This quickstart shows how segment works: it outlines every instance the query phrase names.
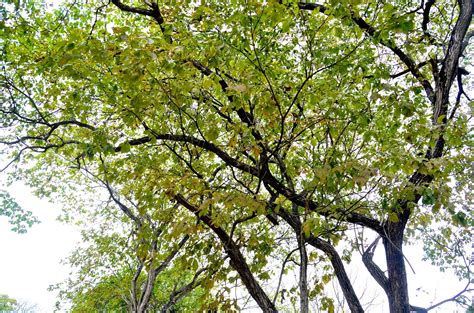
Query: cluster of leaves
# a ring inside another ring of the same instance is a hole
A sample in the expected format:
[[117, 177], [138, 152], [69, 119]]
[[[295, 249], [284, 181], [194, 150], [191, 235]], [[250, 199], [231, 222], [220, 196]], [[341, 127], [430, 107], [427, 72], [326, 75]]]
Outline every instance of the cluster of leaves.
[[33, 216], [31, 211], [27, 211], [21, 208], [14, 198], [12, 198], [8, 192], [4, 190], [0, 190], [0, 216], [4, 216], [8, 218], [9, 223], [13, 226], [12, 231], [20, 233], [26, 233], [27, 229], [37, 223], [39, 223], [39, 220]]

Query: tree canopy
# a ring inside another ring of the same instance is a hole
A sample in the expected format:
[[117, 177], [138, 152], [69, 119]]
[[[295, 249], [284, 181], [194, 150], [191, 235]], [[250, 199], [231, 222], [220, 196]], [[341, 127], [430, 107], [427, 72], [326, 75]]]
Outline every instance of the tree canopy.
[[[2, 155], [9, 160], [2, 169], [12, 179], [25, 180], [40, 195], [61, 201], [74, 210], [64, 213], [72, 218], [86, 211], [102, 216], [112, 216], [131, 226], [114, 228], [112, 219], [98, 227], [121, 232], [114, 239], [105, 233], [96, 238], [111, 239], [111, 246], [128, 238], [133, 241], [123, 253], [133, 257], [146, 282], [133, 297], [133, 312], [145, 312], [162, 264], [169, 268], [189, 267], [191, 277], [206, 268], [201, 285], [216, 300], [208, 308], [236, 309], [243, 304], [233, 297], [233, 287], [241, 283], [263, 312], [276, 312], [296, 303], [300, 312], [309, 312], [309, 303], [318, 298], [319, 308], [334, 311], [334, 301], [325, 289], [330, 281], [337, 280], [351, 312], [364, 312], [359, 295], [346, 271], [357, 254], [387, 297], [391, 312], [425, 312], [438, 306], [416, 307], [409, 298], [404, 244], [423, 244], [427, 260], [443, 269], [451, 269], [468, 285], [449, 300], [461, 301], [463, 293], [470, 289], [471, 271], [465, 249], [472, 236], [472, 103], [466, 86], [472, 86], [471, 66], [472, 0], [318, 1], [241, 1], [219, 1], [71, 1], [52, 8], [39, 0], [4, 5], [0, 27], [2, 48], [0, 110]], [[385, 253], [385, 264], [376, 264], [372, 257], [380, 239]], [[106, 204], [89, 203], [83, 199], [90, 193], [110, 199]], [[291, 263], [296, 275], [296, 282], [281, 282]]]

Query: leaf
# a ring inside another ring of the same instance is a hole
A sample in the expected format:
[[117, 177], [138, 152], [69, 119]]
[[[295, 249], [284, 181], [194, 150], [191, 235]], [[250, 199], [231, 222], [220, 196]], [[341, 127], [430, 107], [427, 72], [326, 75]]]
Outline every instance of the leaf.
[[409, 20], [410, 21], [404, 21], [399, 24], [397, 28], [401, 30], [402, 32], [407, 33], [411, 31], [415, 28], [415, 25], [413, 21]]
[[26, 233], [28, 228], [33, 226], [35, 224], [39, 223], [39, 220], [33, 216], [31, 211], [27, 211], [22, 208], [8, 192], [4, 190], [0, 190], [0, 216], [4, 216], [8, 218], [8, 222], [13, 226], [12, 231], [20, 233]]
[[306, 237], [310, 236], [311, 232], [311, 224], [309, 220], [303, 223], [302, 228], [303, 232]]
[[130, 151], [131, 147], [131, 145], [127, 142], [123, 143], [120, 146], [120, 151], [124, 153], [128, 153]]
[[436, 199], [435, 195], [434, 194], [433, 190], [426, 188], [428, 189], [424, 189], [422, 199], [422, 203], [425, 205], [432, 205], [435, 203]]
[[247, 91], [248, 91], [248, 87], [244, 84], [239, 84], [237, 85], [232, 85], [226, 88], [228, 89], [226, 90], [235, 91], [239, 93], [243, 93]]
[[452, 215], [453, 222], [462, 226], [466, 227], [470, 226], [469, 225], [467, 221], [465, 212], [459, 211], [455, 213], [457, 214]]
[[322, 276], [322, 280], [324, 284], [328, 284], [331, 280], [331, 276], [328, 274], [326, 274]]
[[392, 212], [388, 214], [388, 220], [391, 222], [395, 223], [399, 222], [398, 214], [394, 212]]

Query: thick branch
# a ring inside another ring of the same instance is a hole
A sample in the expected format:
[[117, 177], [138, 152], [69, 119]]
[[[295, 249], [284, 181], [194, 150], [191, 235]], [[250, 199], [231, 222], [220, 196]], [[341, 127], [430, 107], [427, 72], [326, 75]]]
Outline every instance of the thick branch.
[[[303, 195], [297, 194], [288, 188], [272, 175], [269, 169], [261, 171], [255, 167], [242, 162], [232, 157], [227, 153], [211, 142], [199, 139], [192, 136], [185, 135], [163, 134], [159, 134], [149, 129], [157, 140], [166, 140], [180, 142], [186, 142], [198, 147], [202, 148], [217, 155], [220, 159], [230, 166], [240, 170], [260, 179], [273, 188], [280, 194], [284, 196], [293, 203], [301, 207], [305, 207], [312, 211], [327, 217], [334, 217], [335, 211], [322, 208], [315, 201], [308, 199]], [[383, 229], [378, 221], [364, 215], [352, 212], [347, 212], [342, 209], [336, 212], [341, 216], [336, 218], [367, 227], [375, 231], [380, 234], [383, 234]], [[127, 143], [132, 146], [138, 146], [152, 141], [148, 135], [140, 138], [129, 140]], [[119, 146], [115, 148], [115, 152], [120, 152], [122, 148]]]
[[227, 232], [220, 227], [216, 226], [208, 215], [199, 215], [199, 209], [190, 203], [182, 196], [178, 194], [173, 197], [180, 204], [196, 215], [203, 222], [217, 235], [224, 247], [225, 251], [229, 257], [231, 265], [239, 274], [240, 278], [253, 298], [257, 303], [263, 312], [278, 312], [272, 302], [256, 280], [238, 246], [227, 233]]
[[[459, 2], [460, 13], [452, 32], [445, 57], [439, 75], [439, 81], [436, 90], [436, 100], [434, 104], [433, 115], [433, 125], [441, 125], [446, 123], [449, 98], [449, 93], [457, 72], [459, 59], [463, 50], [463, 41], [465, 37], [472, 18], [473, 5], [471, 0], [463, 0]], [[433, 152], [433, 157], [437, 158], [442, 156], [444, 145], [444, 140], [441, 135]]]
[[430, 19], [430, 12], [431, 8], [434, 4], [436, 0], [428, 0], [425, 5], [423, 12], [422, 29], [425, 34], [428, 35], [428, 26]]
[[136, 7], [129, 6], [123, 3], [119, 0], [112, 0], [111, 2], [121, 10], [125, 12], [128, 12], [136, 14], [148, 16], [153, 18], [160, 26], [164, 23], [164, 19], [161, 13], [157, 3], [153, 2], [150, 4], [151, 8], [151, 9], [138, 8]]
[[351, 312], [364, 312], [364, 311], [350, 281], [350, 280], [346, 272], [342, 261], [339, 255], [333, 246], [327, 242], [319, 238], [315, 237], [311, 235], [307, 238], [307, 242], [316, 248], [324, 252], [328, 257], [333, 267], [335, 275], [338, 279], [339, 284], [343, 292], [345, 298], [350, 308]]

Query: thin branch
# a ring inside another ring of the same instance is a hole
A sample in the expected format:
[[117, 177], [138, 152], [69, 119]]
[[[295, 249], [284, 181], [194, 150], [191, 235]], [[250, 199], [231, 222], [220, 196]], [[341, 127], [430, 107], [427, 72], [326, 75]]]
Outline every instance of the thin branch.
[[292, 254], [297, 251], [299, 250], [299, 246], [288, 253], [282, 264], [282, 266], [280, 272], [277, 288], [273, 299], [273, 303], [275, 304], [277, 299], [283, 276], [286, 264], [289, 260]]
[[168, 302], [162, 307], [161, 312], [166, 313], [168, 313], [172, 306], [177, 303], [180, 299], [193, 290], [202, 283], [202, 279], [198, 281], [198, 277], [203, 273], [209, 269], [207, 268], [202, 268], [195, 273], [191, 282], [181, 287], [180, 289], [173, 291]]
[[[427, 95], [431, 102], [434, 102], [435, 97], [434, 90], [429, 81], [421, 74], [412, 58], [399, 47], [395, 43], [393, 40], [388, 39], [386, 40], [380, 40], [381, 44], [393, 52], [405, 65], [412, 74], [420, 83], [424, 88]], [[355, 15], [353, 11], [350, 12], [350, 17], [355, 24], [357, 25], [369, 35], [372, 37], [376, 37], [379, 31], [360, 17]], [[305, 10], [313, 10], [317, 9], [324, 14], [328, 9], [324, 5], [318, 4], [309, 4], [300, 2], [298, 5], [300, 9]]]
[[448, 302], [456, 301], [461, 295], [467, 292], [469, 292], [474, 291], [474, 289], [469, 289], [469, 287], [471, 284], [471, 282], [469, 280], [468, 282], [464, 288], [459, 292], [453, 296], [449, 298], [439, 302], [427, 308], [427, 311], [429, 311], [436, 308], [437, 307]]

